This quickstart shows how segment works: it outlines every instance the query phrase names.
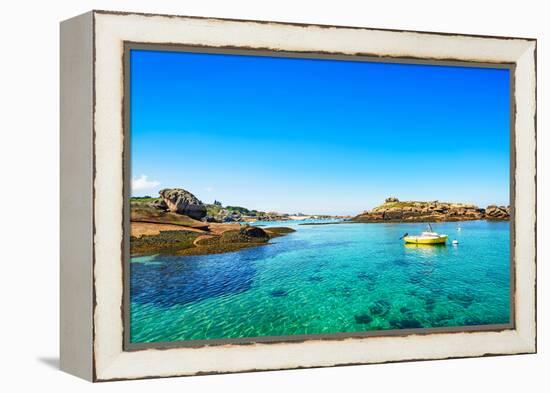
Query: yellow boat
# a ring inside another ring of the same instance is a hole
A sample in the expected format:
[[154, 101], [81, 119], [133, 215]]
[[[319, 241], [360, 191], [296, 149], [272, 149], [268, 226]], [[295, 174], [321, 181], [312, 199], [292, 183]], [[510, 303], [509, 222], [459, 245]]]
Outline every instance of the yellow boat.
[[428, 224], [430, 230], [423, 232], [418, 236], [410, 236], [406, 233], [403, 237], [405, 243], [414, 244], [420, 244], [429, 245], [442, 244], [446, 243], [448, 236], [444, 234], [439, 234], [433, 231], [430, 224]]

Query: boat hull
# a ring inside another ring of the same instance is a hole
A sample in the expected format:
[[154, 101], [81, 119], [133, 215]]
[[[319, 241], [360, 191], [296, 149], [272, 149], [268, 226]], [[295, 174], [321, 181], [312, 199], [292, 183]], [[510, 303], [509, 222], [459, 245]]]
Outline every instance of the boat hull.
[[428, 245], [433, 244], [442, 244], [446, 242], [448, 237], [447, 235], [442, 235], [442, 236], [430, 238], [424, 237], [426, 238], [415, 236], [408, 236], [404, 238], [405, 243], [412, 244], [424, 244]]

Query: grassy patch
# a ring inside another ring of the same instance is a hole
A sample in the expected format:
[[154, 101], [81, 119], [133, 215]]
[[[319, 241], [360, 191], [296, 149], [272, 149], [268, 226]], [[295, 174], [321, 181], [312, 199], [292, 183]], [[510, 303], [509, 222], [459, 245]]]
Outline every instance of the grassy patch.
[[230, 211], [235, 212], [242, 214], [249, 214], [251, 211], [248, 209], [243, 207], [237, 206], [226, 206], [226, 209]]
[[158, 200], [160, 200], [160, 198], [156, 197], [145, 196], [143, 197], [131, 197], [130, 200], [131, 204], [132, 202], [141, 203], [147, 203], [152, 202]]
[[402, 202], [387, 202], [378, 207], [381, 208], [388, 208], [386, 209], [393, 208], [398, 208], [411, 207], [415, 206], [419, 203], [425, 204], [428, 205], [428, 203], [426, 202], [405, 201], [404, 201]]
[[209, 216], [215, 216], [219, 214], [221, 212], [222, 208], [221, 206], [212, 204], [206, 204], [207, 214]]

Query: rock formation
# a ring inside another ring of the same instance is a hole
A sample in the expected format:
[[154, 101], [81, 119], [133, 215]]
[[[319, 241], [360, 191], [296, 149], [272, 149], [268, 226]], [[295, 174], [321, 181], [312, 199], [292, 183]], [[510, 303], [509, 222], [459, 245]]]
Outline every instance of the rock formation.
[[485, 210], [485, 214], [487, 219], [501, 220], [505, 220], [509, 219], [510, 215], [510, 208], [508, 207], [503, 206], [489, 205]]
[[210, 214], [203, 218], [203, 221], [207, 222], [224, 223], [249, 221], [286, 221], [290, 219], [288, 214], [283, 214], [271, 212], [270, 213], [251, 211], [243, 213], [233, 210], [229, 208], [222, 208], [214, 214], [210, 215]]
[[186, 215], [194, 219], [199, 220], [206, 216], [207, 210], [203, 203], [191, 193], [183, 189], [162, 189], [159, 193], [167, 209], [171, 212]]
[[353, 218], [352, 221], [361, 222], [423, 222], [446, 221], [462, 221], [486, 219], [489, 220], [508, 220], [510, 217], [509, 207], [491, 205], [485, 209], [470, 204], [456, 203], [449, 203], [436, 201], [428, 202], [406, 201], [401, 202], [396, 198], [391, 197], [386, 199], [385, 203], [369, 211], [366, 211]]
[[167, 211], [169, 210], [167, 205], [163, 199], [156, 199], [153, 201], [148, 203], [148, 205], [152, 207], [163, 211]]
[[255, 238], [268, 238], [269, 236], [262, 228], [253, 226], [246, 226], [240, 229], [240, 234], [248, 237]]

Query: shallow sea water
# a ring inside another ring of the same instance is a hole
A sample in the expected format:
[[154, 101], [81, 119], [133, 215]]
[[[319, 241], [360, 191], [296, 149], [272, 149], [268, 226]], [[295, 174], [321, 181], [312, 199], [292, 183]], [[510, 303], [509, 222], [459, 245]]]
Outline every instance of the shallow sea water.
[[[404, 233], [415, 234], [425, 230], [426, 224], [357, 224], [299, 225], [286, 222], [267, 224], [290, 226], [298, 231], [283, 237], [275, 238], [267, 245], [224, 254], [186, 257], [162, 256], [135, 257], [131, 259], [130, 282], [131, 310], [131, 342], [155, 342], [350, 332], [411, 328], [450, 327], [508, 323], [510, 316], [510, 243], [508, 222], [473, 221], [469, 222], [435, 224], [433, 230], [450, 235], [448, 243], [442, 246], [407, 246], [399, 239]], [[450, 245], [453, 239], [460, 241], [458, 246]]]

